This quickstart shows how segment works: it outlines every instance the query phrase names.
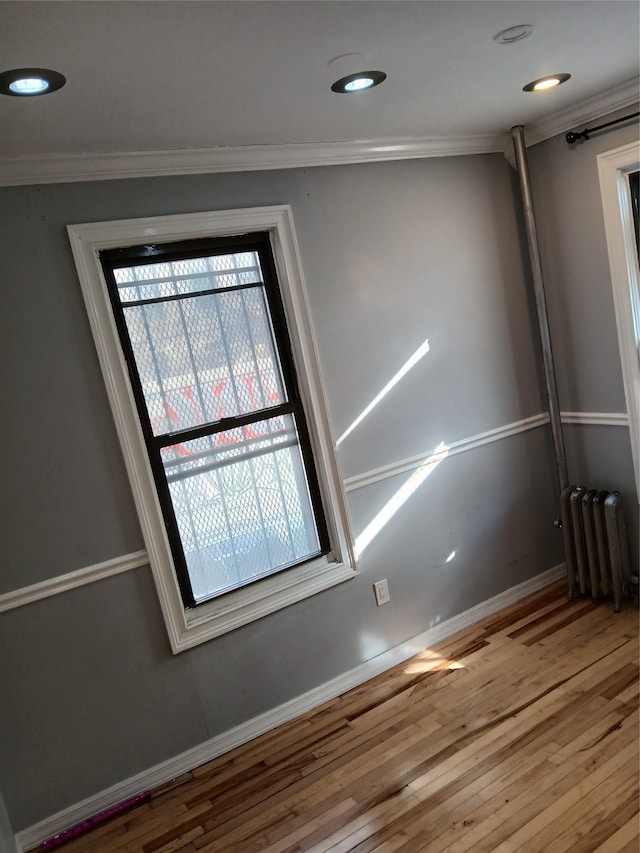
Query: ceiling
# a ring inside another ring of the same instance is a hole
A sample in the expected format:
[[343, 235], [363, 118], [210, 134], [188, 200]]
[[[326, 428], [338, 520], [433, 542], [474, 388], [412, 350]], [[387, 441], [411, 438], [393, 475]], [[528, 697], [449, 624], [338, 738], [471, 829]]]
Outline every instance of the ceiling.
[[[171, 0], [68, 2], [0, 2], [0, 72], [15, 67], [42, 66], [64, 73], [67, 86], [45, 98], [0, 98], [0, 159], [148, 152], [364, 141], [448, 141], [477, 140], [487, 149], [514, 124], [534, 125], [588, 103], [626, 105], [638, 91], [640, 6], [637, 2], [562, 0], [511, 1], [471, 0], [368, 2], [364, 0], [214, 1]], [[388, 79], [376, 89], [352, 95], [331, 93], [330, 86], [338, 78], [357, 70], [384, 70]], [[547, 93], [524, 93], [521, 87], [535, 78], [568, 71], [572, 80]], [[503, 45], [493, 40], [498, 31], [520, 24], [531, 24], [534, 32], [521, 42]]]

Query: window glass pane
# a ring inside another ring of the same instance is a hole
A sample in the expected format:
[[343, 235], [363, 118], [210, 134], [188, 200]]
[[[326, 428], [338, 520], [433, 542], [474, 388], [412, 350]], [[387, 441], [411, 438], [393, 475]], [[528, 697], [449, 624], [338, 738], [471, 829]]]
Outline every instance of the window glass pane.
[[114, 269], [114, 274], [121, 303], [198, 292], [205, 290], [239, 286], [263, 281], [256, 252], [242, 252], [232, 254], [157, 263], [145, 264], [129, 268]]
[[161, 454], [196, 603], [319, 554], [320, 548], [293, 415], [286, 415], [165, 448]]
[[122, 306], [154, 435], [161, 435], [274, 406], [284, 400], [284, 388], [279, 361], [274, 346], [263, 286], [248, 289], [132, 306]]

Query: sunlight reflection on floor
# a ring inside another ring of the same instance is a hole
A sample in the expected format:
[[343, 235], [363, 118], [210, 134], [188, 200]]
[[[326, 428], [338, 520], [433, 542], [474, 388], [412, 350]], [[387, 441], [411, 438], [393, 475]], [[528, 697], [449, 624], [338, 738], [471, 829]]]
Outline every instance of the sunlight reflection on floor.
[[433, 671], [465, 669], [464, 665], [458, 661], [446, 659], [436, 652], [428, 649], [414, 657], [403, 670], [407, 674], [418, 674]]

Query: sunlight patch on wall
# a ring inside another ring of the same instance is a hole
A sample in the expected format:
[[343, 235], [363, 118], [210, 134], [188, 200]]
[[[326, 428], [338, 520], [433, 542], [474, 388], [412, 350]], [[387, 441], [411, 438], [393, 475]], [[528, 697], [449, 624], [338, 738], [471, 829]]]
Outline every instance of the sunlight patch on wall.
[[430, 456], [422, 463], [396, 492], [380, 511], [358, 536], [355, 542], [355, 552], [356, 558], [360, 557], [366, 548], [395, 515], [426, 479], [448, 454], [449, 450], [448, 446], [441, 442]]
[[344, 441], [364, 420], [375, 408], [381, 401], [398, 383], [422, 358], [429, 350], [428, 338], [423, 343], [404, 364], [391, 379], [365, 408], [360, 414], [338, 439], [335, 447], [339, 447]]

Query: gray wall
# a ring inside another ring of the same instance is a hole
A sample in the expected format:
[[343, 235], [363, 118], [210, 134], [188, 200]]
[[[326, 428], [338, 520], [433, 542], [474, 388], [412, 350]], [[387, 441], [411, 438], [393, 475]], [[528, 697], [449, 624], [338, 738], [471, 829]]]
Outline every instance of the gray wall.
[[0, 791], [0, 853], [15, 853], [16, 849], [13, 830], [10, 823], [4, 800]]
[[[638, 140], [638, 123], [634, 121], [595, 135], [588, 140], [569, 146], [562, 135], [535, 146], [529, 150], [532, 191], [538, 226], [544, 278], [547, 292], [552, 340], [557, 366], [561, 410], [583, 412], [626, 412], [626, 408], [597, 165], [597, 155]], [[638, 513], [629, 430], [624, 426], [568, 425], [564, 431], [571, 480], [596, 488], [619, 489], [625, 501], [633, 564], [638, 566]], [[637, 111], [637, 107], [631, 107], [593, 122], [591, 126]]]
[[[501, 154], [287, 171], [55, 185], [0, 189], [3, 286], [1, 385], [5, 390], [3, 479], [7, 485], [0, 517], [3, 556], [0, 591], [7, 591], [141, 548], [141, 538], [65, 230], [67, 223], [284, 203], [292, 204], [334, 434], [338, 437], [427, 337], [432, 349], [339, 448], [343, 476], [349, 477], [544, 411], [531, 307], [526, 293], [514, 173]], [[0, 620], [0, 683], [10, 686], [0, 705], [0, 781], [14, 826], [21, 829], [81, 799], [295, 697], [440, 622], [561, 562], [561, 538], [552, 528], [557, 495], [548, 430], [544, 426], [453, 456], [440, 464], [363, 554], [357, 578], [182, 654], [171, 655], [150, 573], [145, 567], [5, 613]], [[405, 473], [348, 493], [353, 534], [359, 533], [410, 476]], [[392, 603], [376, 609], [371, 583], [386, 576]]]

